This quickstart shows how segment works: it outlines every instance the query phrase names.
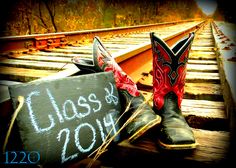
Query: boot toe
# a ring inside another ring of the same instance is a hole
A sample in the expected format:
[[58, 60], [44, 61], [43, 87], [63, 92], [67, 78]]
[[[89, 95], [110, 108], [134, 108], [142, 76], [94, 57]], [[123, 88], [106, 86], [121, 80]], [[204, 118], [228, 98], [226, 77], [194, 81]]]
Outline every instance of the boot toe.
[[191, 128], [162, 128], [160, 134], [159, 144], [164, 148], [167, 149], [185, 149], [196, 148], [196, 144], [193, 132], [192, 132]]

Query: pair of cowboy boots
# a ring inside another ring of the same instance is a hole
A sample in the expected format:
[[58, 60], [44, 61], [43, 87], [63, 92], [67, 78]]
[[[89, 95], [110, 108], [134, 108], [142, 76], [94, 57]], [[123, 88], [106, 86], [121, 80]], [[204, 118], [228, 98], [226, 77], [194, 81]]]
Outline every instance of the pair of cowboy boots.
[[93, 48], [93, 55], [92, 59], [83, 59], [79, 57], [73, 57], [72, 62], [83, 72], [113, 72], [117, 88], [120, 95], [121, 101], [124, 108], [129, 107], [128, 112], [127, 110], [128, 117], [133, 116], [135, 117], [127, 124], [126, 129], [130, 142], [134, 142], [142, 136], [142, 135], [153, 127], [160, 126], [159, 144], [166, 149], [184, 149], [195, 148], [196, 146], [194, 135], [191, 129], [186, 122], [182, 115], [180, 107], [183, 96], [184, 87], [186, 72], [186, 66], [189, 50], [194, 37], [192, 32], [189, 37], [179, 42], [171, 49], [166, 45], [166, 43], [152, 33], [151, 34], [151, 38], [153, 54], [153, 78], [154, 106], [153, 108], [145, 102], [143, 95], [138, 90], [136, 85], [132, 80], [121, 68], [116, 62], [109, 52], [102, 43], [98, 37], [94, 37]]

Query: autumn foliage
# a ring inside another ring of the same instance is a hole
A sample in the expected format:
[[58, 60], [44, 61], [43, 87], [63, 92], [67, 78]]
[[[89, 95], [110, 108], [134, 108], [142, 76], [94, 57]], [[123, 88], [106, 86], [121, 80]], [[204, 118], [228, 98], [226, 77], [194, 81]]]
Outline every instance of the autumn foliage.
[[74, 31], [90, 29], [104, 28], [128, 26], [147, 24], [153, 23], [174, 21], [188, 19], [200, 18], [205, 16], [197, 6], [194, 0], [164, 0], [166, 1], [158, 0], [22, 0], [14, 1], [10, 0], [6, 5], [4, 0], [0, 2], [3, 19], [1, 19], [1, 36], [35, 34], [58, 32]]

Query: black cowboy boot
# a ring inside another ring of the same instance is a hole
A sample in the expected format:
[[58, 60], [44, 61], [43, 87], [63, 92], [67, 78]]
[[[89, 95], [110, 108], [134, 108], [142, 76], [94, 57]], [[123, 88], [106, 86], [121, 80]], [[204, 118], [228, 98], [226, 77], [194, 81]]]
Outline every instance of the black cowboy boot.
[[82, 71], [98, 72], [111, 71], [113, 72], [116, 83], [120, 96], [122, 104], [124, 109], [129, 105], [128, 116], [127, 120], [130, 116], [135, 118], [126, 126], [126, 131], [129, 137], [129, 141], [132, 142], [139, 138], [141, 136], [148, 130], [156, 125], [160, 124], [161, 120], [160, 116], [155, 114], [151, 107], [145, 102], [144, 98], [138, 90], [136, 84], [132, 80], [121, 68], [116, 62], [107, 49], [103, 45], [98, 37], [95, 37], [93, 44], [93, 58], [89, 60], [90, 59], [83, 59], [79, 57], [73, 57], [72, 62]]
[[194, 136], [192, 130], [187, 123], [181, 112], [181, 104], [183, 96], [185, 83], [186, 71], [187, 62], [190, 48], [194, 37], [194, 33], [190, 33], [188, 37], [180, 41], [171, 49], [167, 45], [164, 41], [157, 37], [154, 33], [150, 33], [152, 46], [153, 56], [153, 95], [154, 93], [153, 102], [155, 112], [161, 116], [162, 120], [159, 139], [159, 145], [166, 149], [189, 149], [196, 148], [196, 144]]

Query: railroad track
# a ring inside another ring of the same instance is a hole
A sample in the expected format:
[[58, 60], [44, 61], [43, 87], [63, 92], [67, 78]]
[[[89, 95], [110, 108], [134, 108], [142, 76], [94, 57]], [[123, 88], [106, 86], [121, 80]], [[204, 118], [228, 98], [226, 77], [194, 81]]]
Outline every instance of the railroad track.
[[[227, 163], [230, 138], [229, 129], [229, 122], [226, 115], [227, 114], [221, 84], [218, 61], [212, 27], [211, 23], [207, 23], [197, 32], [190, 51], [187, 69], [184, 98], [182, 104], [182, 112], [190, 126], [193, 128], [196, 139], [199, 144], [198, 148], [191, 153], [181, 155], [174, 153], [166, 153], [157, 147], [152, 138], [147, 135], [146, 139], [134, 145], [131, 144], [127, 141], [123, 141], [120, 145], [122, 153], [130, 160], [132, 159], [137, 161], [138, 156], [142, 157], [142, 152], [146, 152], [143, 158], [153, 158], [149, 161], [163, 165], [169, 166], [174, 163], [181, 166], [188, 167], [217, 167]], [[143, 77], [138, 81], [138, 87], [148, 99], [152, 96], [152, 71], [144, 73]], [[152, 105], [152, 98], [149, 103]], [[137, 152], [133, 155], [133, 151]]]
[[[153, 31], [171, 46], [179, 39], [192, 31], [196, 31], [196, 36], [193, 42], [188, 61], [184, 99], [182, 103], [182, 111], [187, 121], [194, 131], [196, 139], [199, 144], [198, 148], [190, 153], [177, 154], [173, 154], [163, 152], [156, 146], [155, 139], [148, 134], [139, 142], [135, 144], [131, 144], [125, 140], [119, 144], [116, 150], [111, 153], [114, 157], [113, 163], [124, 167], [126, 162], [128, 162], [138, 165], [144, 161], [158, 165], [158, 162], [163, 163], [169, 161], [178, 163], [184, 161], [185, 166], [197, 166], [209, 167], [226, 162], [230, 139], [228, 121], [222, 89], [216, 50], [213, 35], [213, 27], [211, 22], [195, 21], [187, 22], [163, 25], [163, 24], [141, 30], [136, 29], [131, 32], [114, 34], [105, 32], [97, 32], [85, 35], [82, 42], [74, 39], [81, 36], [68, 34], [67, 35], [57, 34], [45, 40], [45, 36], [30, 37], [30, 39], [20, 38], [11, 39], [8, 45], [13, 44], [16, 39], [15, 45], [20, 47], [10, 48], [4, 47], [0, 54], [1, 59], [0, 64], [0, 83], [4, 91], [7, 86], [13, 84], [20, 82], [28, 82], [38, 80], [52, 79], [75, 75], [79, 72], [78, 68], [71, 63], [71, 57], [78, 56], [89, 59], [92, 53], [92, 36], [97, 35], [101, 37], [103, 43], [108, 49], [125, 72], [131, 76], [137, 84], [138, 88], [148, 100], [152, 95], [152, 59], [149, 32]], [[9, 101], [4, 101], [1, 106], [1, 110], [5, 111], [1, 118], [9, 116], [8, 112], [2, 108], [10, 108]], [[1, 42], [9, 39], [0, 39]], [[26, 48], [21, 46], [28, 44]], [[152, 105], [151, 99], [149, 104]], [[20, 41], [24, 40], [24, 44]]]
[[[186, 22], [175, 24], [167, 23], [166, 25], [160, 24], [148, 27], [140, 27], [133, 30], [133, 27], [127, 29], [125, 33], [120, 32], [116, 33], [117, 29], [112, 29], [104, 35], [104, 31], [84, 32], [78, 32], [79, 35], [69, 34], [67, 32], [67, 36], [59, 34], [55, 34], [47, 36], [43, 35], [24, 37], [26, 36], [20, 37], [4, 38], [0, 39], [1, 48], [2, 52], [0, 54], [1, 61], [0, 66], [0, 76], [3, 80], [22, 82], [27, 82], [41, 78], [58, 78], [72, 75], [78, 72], [78, 68], [71, 63], [71, 58], [75, 56], [87, 57], [91, 57], [92, 49], [92, 36], [96, 35], [102, 38], [104, 43], [114, 56], [117, 62], [128, 72], [137, 82], [138, 78], [130, 73], [137, 72], [137, 66], [133, 66], [134, 69], [130, 68], [133, 63], [134, 58], [130, 64], [128, 58], [135, 56], [139, 53], [148, 49], [150, 49], [150, 41], [148, 34], [151, 30], [161, 32], [160, 37], [167, 38], [179, 37], [187, 33], [182, 32], [193, 30], [203, 22], [198, 21], [194, 22]], [[82, 39], [83, 43], [77, 39], [72, 42], [68, 41], [76, 37]], [[31, 42], [30, 49], [28, 46]], [[60, 42], [62, 41], [67, 41], [64, 43]], [[19, 46], [18, 48], [11, 46]]]

